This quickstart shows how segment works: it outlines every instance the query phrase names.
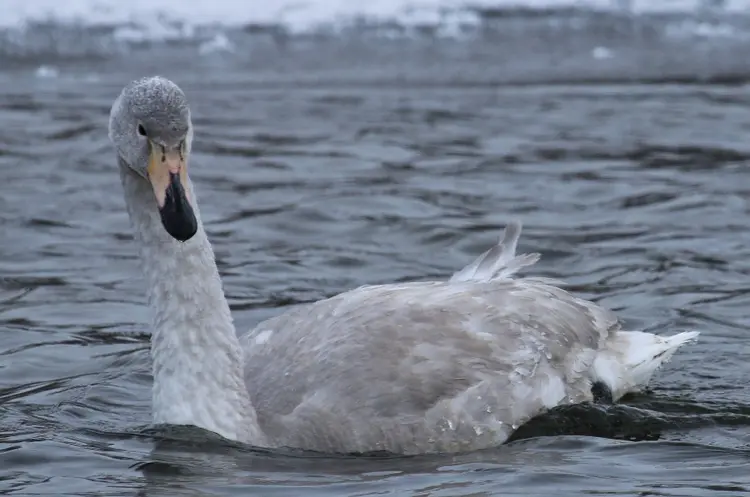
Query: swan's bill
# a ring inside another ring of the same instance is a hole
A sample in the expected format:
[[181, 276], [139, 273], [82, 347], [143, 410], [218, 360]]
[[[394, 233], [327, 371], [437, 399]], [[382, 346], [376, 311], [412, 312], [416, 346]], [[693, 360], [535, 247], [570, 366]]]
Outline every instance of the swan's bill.
[[150, 153], [147, 171], [149, 180], [152, 186], [165, 230], [174, 238], [182, 242], [186, 241], [193, 237], [197, 230], [197, 221], [188, 196], [187, 175], [184, 157], [181, 149], [181, 145], [177, 148], [168, 150], [163, 146], [150, 143]]

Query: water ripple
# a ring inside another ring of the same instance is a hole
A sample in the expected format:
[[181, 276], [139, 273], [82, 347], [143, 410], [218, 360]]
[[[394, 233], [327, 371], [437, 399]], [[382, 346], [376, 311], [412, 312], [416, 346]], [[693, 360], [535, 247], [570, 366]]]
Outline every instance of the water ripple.
[[21, 73], [0, 98], [0, 168], [7, 175], [0, 187], [0, 357], [0, 485], [20, 495], [194, 495], [273, 494], [514, 495], [589, 494], [738, 495], [749, 490], [750, 400], [747, 393], [750, 286], [746, 131], [750, 128], [744, 88], [679, 86], [504, 87], [421, 84], [405, 79], [398, 85], [288, 81], [291, 90], [244, 82], [242, 75], [227, 74], [225, 83], [203, 78], [198, 70], [167, 66], [193, 100], [197, 134], [191, 172], [237, 325], [242, 330], [293, 305], [323, 298], [363, 284], [446, 277], [492, 244], [509, 219], [521, 219], [527, 227], [519, 249], [543, 253], [534, 274], [563, 279], [570, 289], [619, 311], [627, 327], [667, 333], [689, 329], [702, 330], [701, 343], [677, 355], [648, 391], [615, 406], [576, 406], [555, 411], [523, 427], [512, 444], [482, 453], [447, 457], [353, 458], [252, 450], [213, 440], [205, 434], [150, 427], [149, 319], [137, 257], [106, 132], [108, 105], [133, 68], [89, 79], [29, 80]]

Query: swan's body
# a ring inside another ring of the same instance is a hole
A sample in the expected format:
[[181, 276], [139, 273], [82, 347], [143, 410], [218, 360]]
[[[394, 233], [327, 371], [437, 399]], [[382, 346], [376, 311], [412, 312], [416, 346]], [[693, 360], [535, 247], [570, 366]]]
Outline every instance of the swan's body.
[[615, 400], [646, 385], [655, 370], [682, 345], [699, 335], [689, 331], [665, 339], [648, 333], [620, 331], [616, 317], [607, 310], [560, 289], [547, 279], [511, 279], [516, 271], [537, 261], [538, 254], [514, 256], [521, 225], [511, 224], [501, 242], [448, 280], [362, 287], [316, 303], [300, 306], [262, 323], [241, 340], [237, 339], [210, 245], [203, 228], [186, 165], [192, 135], [189, 112], [181, 90], [166, 79], [150, 78], [128, 85], [113, 107], [109, 134], [117, 149], [128, 211], [139, 240], [154, 318], [152, 345], [153, 371], [153, 418], [155, 423], [194, 425], [235, 440], [259, 446], [284, 446], [329, 452], [362, 452], [382, 450], [398, 453], [456, 452], [501, 445], [518, 426], [551, 407], [592, 400], [592, 384], [604, 384]]

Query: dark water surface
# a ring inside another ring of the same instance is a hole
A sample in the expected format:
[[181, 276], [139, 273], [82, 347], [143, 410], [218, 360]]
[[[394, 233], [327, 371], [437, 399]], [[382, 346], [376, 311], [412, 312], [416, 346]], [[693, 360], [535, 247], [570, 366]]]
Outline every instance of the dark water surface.
[[[738, 496], [750, 493], [750, 216], [750, 91], [744, 86], [640, 84], [503, 86], [478, 80], [440, 78], [440, 66], [425, 67], [422, 78], [409, 78], [391, 67], [314, 72], [307, 64], [280, 63], [266, 73], [232, 65], [218, 57], [196, 61], [178, 50], [123, 60], [64, 66], [55, 75], [22, 68], [0, 72], [0, 452], [0, 493], [15, 495], [218, 496], [222, 495], [335, 496], [603, 495]], [[127, 80], [158, 72], [177, 80], [192, 102], [196, 134], [191, 172], [237, 324], [241, 331], [295, 303], [320, 299], [363, 284], [446, 277], [489, 246], [509, 219], [520, 219], [526, 225], [519, 249], [543, 253], [532, 273], [565, 279], [576, 291], [618, 311], [627, 327], [667, 333], [693, 329], [702, 331], [700, 343], [682, 349], [653, 382], [653, 391], [608, 408], [578, 407], [551, 414], [521, 429], [516, 441], [495, 450], [453, 457], [339, 458], [248, 450], [208, 439], [203, 433], [159, 432], [149, 429], [151, 389], [148, 318], [141, 275], [106, 129], [110, 104]]]

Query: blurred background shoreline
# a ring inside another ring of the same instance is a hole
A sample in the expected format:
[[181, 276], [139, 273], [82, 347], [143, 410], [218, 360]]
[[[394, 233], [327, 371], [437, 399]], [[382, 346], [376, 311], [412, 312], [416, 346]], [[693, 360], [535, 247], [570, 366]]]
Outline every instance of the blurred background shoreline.
[[[116, 11], [94, 1], [87, 15], [81, 9], [57, 13], [43, 0], [29, 0], [26, 10], [18, 10], [18, 0], [0, 0], [17, 21], [0, 20], [0, 65], [4, 70], [37, 71], [37, 76], [49, 77], [66, 68], [106, 70], [146, 56], [158, 67], [160, 57], [198, 67], [227, 65], [249, 69], [246, 79], [251, 82], [276, 81], [294, 67], [296, 81], [314, 83], [317, 79], [383, 83], [373, 72], [386, 72], [400, 84], [406, 79], [417, 83], [491, 85], [524, 84], [658, 83], [742, 85], [750, 78], [750, 2], [694, 1], [666, 2], [536, 2], [524, 7], [505, 2], [460, 3], [435, 0], [418, 4], [389, 1], [377, 12], [368, 14], [367, 7], [340, 15], [332, 0], [257, 10], [219, 2], [213, 16], [206, 16], [205, 6], [192, 13], [184, 6], [157, 1], [147, 10], [138, 2]], [[314, 15], [302, 15], [316, 5]], [[300, 68], [306, 72], [300, 81]]]

